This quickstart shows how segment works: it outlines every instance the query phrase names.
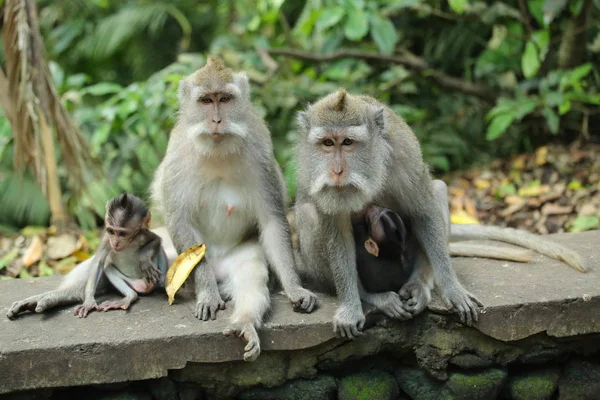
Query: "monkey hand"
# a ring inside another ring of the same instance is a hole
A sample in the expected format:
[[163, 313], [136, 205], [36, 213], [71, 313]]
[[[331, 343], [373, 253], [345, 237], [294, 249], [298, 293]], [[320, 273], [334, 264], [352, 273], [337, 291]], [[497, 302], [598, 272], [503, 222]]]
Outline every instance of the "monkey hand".
[[79, 317], [80, 318], [85, 318], [92, 311], [97, 309], [97, 304], [95, 300], [91, 301], [84, 301], [84, 303], [75, 307], [74, 311], [74, 315]]
[[208, 291], [202, 291], [197, 296], [197, 301], [194, 313], [197, 318], [206, 322], [209, 318], [215, 321], [217, 314], [217, 310], [224, 310], [226, 307], [225, 303], [218, 292], [212, 293]]
[[414, 316], [409, 311], [405, 309], [404, 305], [398, 294], [394, 292], [386, 292], [382, 293], [372, 293], [372, 301], [377, 309], [388, 317], [396, 319], [403, 320], [411, 319]]
[[140, 262], [140, 269], [142, 273], [146, 278], [153, 286], [158, 286], [161, 281], [162, 273], [158, 267], [152, 262]]
[[442, 293], [442, 297], [448, 307], [454, 310], [458, 313], [461, 322], [469, 326], [473, 325], [474, 322], [477, 322], [479, 309], [483, 304], [473, 295], [460, 286], [446, 288]]
[[285, 292], [292, 303], [294, 311], [310, 313], [313, 309], [317, 302], [317, 298], [315, 294], [308, 290], [300, 286], [297, 286]]
[[400, 299], [404, 300], [404, 309], [414, 317], [421, 313], [428, 305], [431, 299], [431, 289], [426, 283], [419, 281], [415, 281], [404, 284], [399, 292]]
[[333, 320], [334, 329], [334, 333], [343, 338], [353, 339], [362, 334], [361, 331], [364, 327], [365, 319], [360, 301], [357, 306], [342, 304], [337, 310]]

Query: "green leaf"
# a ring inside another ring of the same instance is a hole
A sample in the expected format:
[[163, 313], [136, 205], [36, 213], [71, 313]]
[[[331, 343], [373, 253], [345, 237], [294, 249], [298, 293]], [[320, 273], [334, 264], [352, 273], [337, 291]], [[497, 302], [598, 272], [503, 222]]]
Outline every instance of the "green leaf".
[[367, 15], [363, 10], [355, 8], [349, 8], [347, 16], [344, 26], [344, 34], [346, 38], [353, 41], [357, 41], [363, 38], [368, 32], [369, 27], [369, 23]]
[[504, 134], [507, 129], [511, 124], [514, 121], [515, 117], [513, 114], [501, 114], [495, 117], [494, 117], [490, 124], [486, 133], [486, 140], [493, 140], [499, 137]]
[[120, 92], [123, 88], [119, 85], [115, 83], [105, 82], [100, 83], [86, 87], [82, 92], [95, 96], [101, 96], [109, 94], [114, 94]]
[[539, 58], [540, 62], [544, 60], [548, 52], [550, 39], [550, 34], [549, 29], [543, 29], [533, 33], [531, 39], [533, 43], [537, 46]]
[[0, 258], [0, 270], [4, 268], [17, 258], [19, 254], [19, 252], [18, 248], [13, 248], [10, 250]]
[[548, 107], [544, 107], [541, 111], [542, 114], [545, 118], [548, 126], [550, 130], [553, 134], [557, 134], [559, 129], [559, 118], [555, 112], [550, 108]]
[[398, 35], [392, 22], [387, 18], [383, 18], [376, 14], [370, 14], [371, 30], [371, 36], [381, 53], [389, 55], [393, 53], [396, 44], [398, 40]]
[[580, 215], [572, 222], [569, 231], [572, 232], [579, 232], [596, 229], [596, 228], [600, 227], [600, 217], [593, 215], [588, 216]]
[[570, 111], [571, 107], [571, 102], [569, 99], [565, 99], [565, 101], [561, 104], [559, 106], [559, 114], [562, 115], [563, 115]]
[[525, 47], [521, 62], [522, 70], [525, 78], [530, 79], [534, 77], [537, 73], [540, 67], [540, 63], [535, 45], [532, 41], [528, 41]]
[[322, 11], [316, 24], [320, 30], [325, 30], [337, 24], [343, 18], [345, 14], [345, 10], [341, 7], [331, 7], [325, 9]]
[[462, 14], [467, 6], [468, 2], [467, 0], [448, 0], [448, 3], [452, 10], [458, 14]]

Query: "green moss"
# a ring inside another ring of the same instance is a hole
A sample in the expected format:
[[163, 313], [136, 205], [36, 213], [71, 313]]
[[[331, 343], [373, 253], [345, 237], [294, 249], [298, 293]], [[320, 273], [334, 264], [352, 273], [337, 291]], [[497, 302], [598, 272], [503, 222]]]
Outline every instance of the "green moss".
[[484, 400], [495, 399], [500, 392], [507, 376], [507, 372], [501, 369], [492, 368], [481, 372], [465, 373], [454, 373], [450, 375], [447, 386], [454, 395], [459, 399], [480, 400]]
[[396, 398], [399, 392], [397, 384], [393, 376], [383, 371], [368, 371], [370, 372], [360, 373], [346, 377], [341, 380], [338, 395], [338, 399], [343, 400], [380, 400], [388, 399], [392, 400]]

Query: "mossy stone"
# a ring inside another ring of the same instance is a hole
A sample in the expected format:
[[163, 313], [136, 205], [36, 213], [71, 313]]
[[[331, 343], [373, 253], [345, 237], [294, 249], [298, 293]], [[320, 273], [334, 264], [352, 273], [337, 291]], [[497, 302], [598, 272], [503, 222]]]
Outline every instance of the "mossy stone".
[[315, 379], [309, 380], [295, 380], [275, 388], [256, 388], [244, 391], [237, 398], [241, 400], [278, 400], [282, 399], [291, 400], [331, 400], [335, 399], [337, 388], [336, 382], [334, 378], [330, 376], [320, 376]]
[[558, 386], [558, 381], [560, 377], [560, 369], [557, 367], [551, 367], [528, 372], [520, 374], [509, 379], [508, 390], [512, 399], [517, 400], [546, 400], [551, 399]]
[[412, 400], [441, 400], [452, 399], [448, 391], [441, 382], [431, 377], [423, 370], [415, 368], [405, 367], [399, 369], [394, 373], [399, 386], [402, 391], [409, 395]]
[[371, 370], [373, 371], [363, 372], [348, 376], [341, 379], [338, 394], [338, 400], [395, 400], [399, 393], [398, 384], [392, 375], [383, 371]]
[[570, 361], [565, 365], [562, 376], [559, 381], [559, 400], [579, 400], [598, 399], [600, 396], [600, 365], [582, 360], [575, 359]]
[[457, 400], [493, 400], [497, 398], [501, 391], [504, 383], [507, 377], [507, 371], [500, 369], [492, 368], [478, 372], [458, 372], [450, 374], [446, 387], [447, 387]]

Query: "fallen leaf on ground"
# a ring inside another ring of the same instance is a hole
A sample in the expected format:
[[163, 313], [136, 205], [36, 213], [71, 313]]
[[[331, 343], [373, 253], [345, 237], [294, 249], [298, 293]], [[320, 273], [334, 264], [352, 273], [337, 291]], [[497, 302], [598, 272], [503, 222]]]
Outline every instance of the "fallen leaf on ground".
[[79, 240], [79, 238], [71, 234], [66, 233], [56, 236], [52, 236], [48, 238], [47, 243], [47, 250], [46, 255], [48, 259], [54, 260], [66, 258], [72, 254], [76, 251], [80, 249], [82, 243]]
[[451, 213], [451, 223], [454, 224], [479, 224], [479, 223], [478, 219], [474, 217], [469, 215], [464, 211], [463, 212], [462, 210]]
[[196, 266], [203, 258], [206, 252], [206, 246], [202, 243], [190, 248], [178, 256], [168, 270], [166, 276], [166, 282], [165, 282], [169, 305], [173, 303], [175, 294], [183, 284]]
[[557, 204], [551, 203], [547, 203], [542, 207], [541, 212], [544, 215], [553, 215], [568, 214], [573, 211], [573, 207], [571, 206], [562, 206]]
[[39, 261], [41, 259], [43, 251], [43, 243], [39, 236], [34, 236], [29, 246], [23, 255], [22, 259], [23, 265], [27, 268]]
[[54, 269], [58, 272], [63, 275], [66, 274], [72, 270], [77, 264], [77, 259], [72, 256], [67, 258], [63, 259], [54, 265]]

